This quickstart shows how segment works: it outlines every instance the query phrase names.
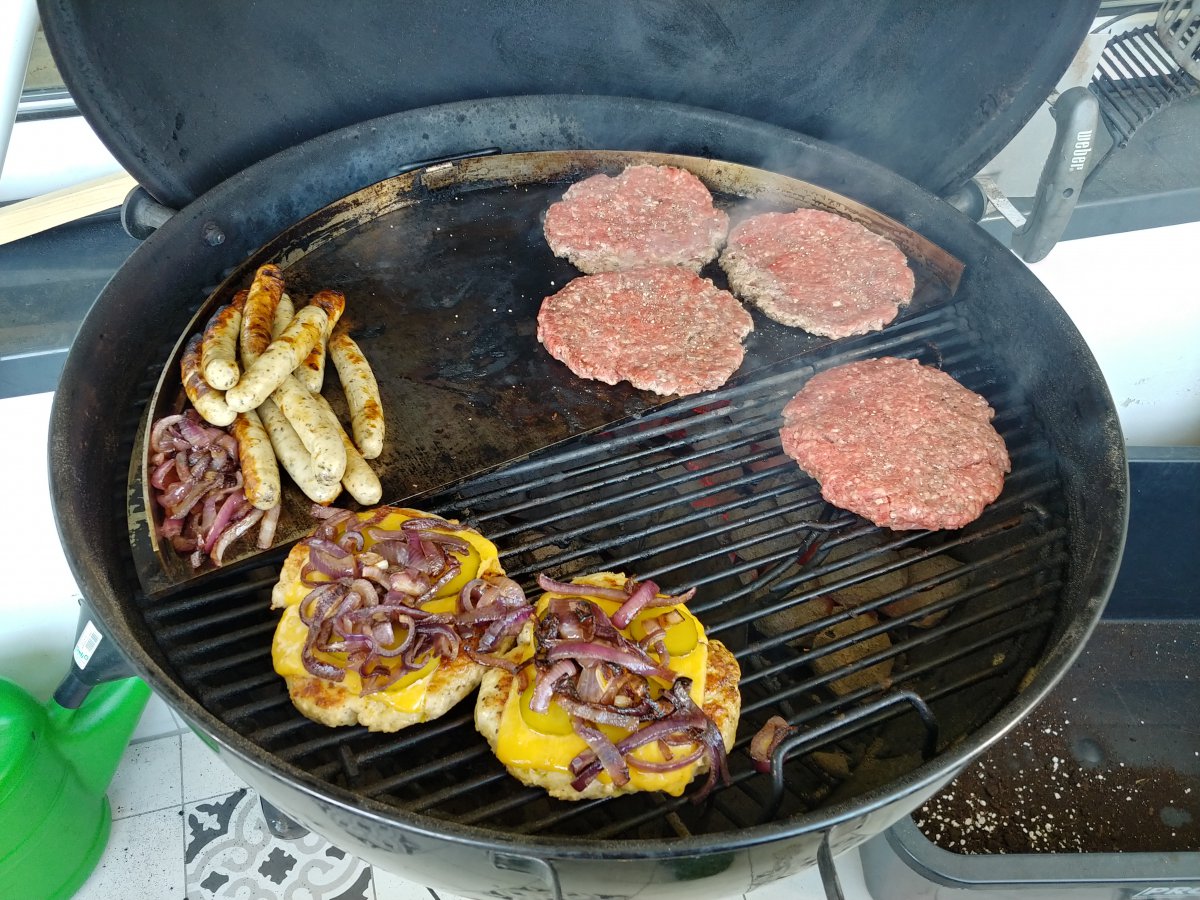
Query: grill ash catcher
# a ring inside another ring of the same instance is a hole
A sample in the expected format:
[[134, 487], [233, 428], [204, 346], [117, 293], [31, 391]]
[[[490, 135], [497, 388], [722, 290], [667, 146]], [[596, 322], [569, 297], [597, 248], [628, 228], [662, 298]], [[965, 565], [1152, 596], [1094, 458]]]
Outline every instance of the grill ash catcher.
[[[1069, 319], [1025, 267], [946, 201], [1025, 124], [1066, 68], [1097, 10], [875, 3], [855, 20], [857, 40], [840, 46], [844, 15], [765, 2], [734, 17], [673, 2], [650, 14], [623, 5], [601, 26], [587, 4], [482, 4], [468, 30], [433, 3], [409, 7], [409, 55], [397, 66], [396, 23], [372, 4], [349, 4], [335, 34], [312, 8], [265, 2], [243, 9], [236, 29], [199, 3], [179, 2], [133, 13], [62, 0], [41, 4], [53, 54], [89, 121], [142, 184], [125, 215], [147, 237], [94, 304], [69, 355], [50, 422], [51, 486], [64, 548], [80, 587], [129, 663], [262, 798], [275, 829], [308, 828], [375, 865], [465, 896], [589, 897], [601, 883], [610, 897], [733, 896], [817, 864], [837, 897], [833, 857], [902, 819], [1036, 706], [1081, 650], [1107, 599], [1124, 541], [1127, 493], [1124, 447], [1112, 402], [1095, 362]], [[460, 469], [431, 450], [391, 449], [384, 494], [475, 525], [501, 548], [504, 568], [527, 587], [536, 576], [622, 568], [673, 589], [697, 587], [693, 611], [740, 659], [743, 707], [730, 784], [702, 802], [645, 794], [585, 803], [561, 803], [511, 780], [473, 729], [469, 704], [396, 736], [318, 726], [296, 712], [271, 664], [269, 594], [287, 547], [244, 558], [199, 579], [172, 577], [155, 558], [138, 483], [145, 421], [173, 400], [168, 368], [183, 334], [239, 272], [269, 258], [375, 298], [377, 317], [360, 334], [369, 359], [408, 322], [445, 327], [455, 312], [481, 329], [465, 342], [498, 340], [497, 350], [406, 377], [441, 387], [478, 425], [452, 448]], [[759, 329], [754, 364], [717, 392], [665, 404], [632, 390], [554, 383], [550, 401], [518, 390], [532, 370], [530, 321], [487, 335], [478, 323], [534, 304], [571, 270], [540, 243], [536, 208], [568, 181], [561, 166], [509, 185], [544, 192], [516, 229], [494, 208], [472, 218], [469, 173], [550, 158], [595, 168], [598, 154], [672, 153], [709, 172], [743, 167], [757, 174], [728, 196], [750, 198], [782, 178], [881, 214], [964, 266], [882, 332], [831, 343]], [[990, 401], [1014, 464], [1002, 496], [959, 533], [887, 532], [825, 505], [815, 485], [778, 451], [779, 410], [816, 370], [887, 353], [935, 364]], [[774, 714], [798, 728], [773, 761], [777, 778], [755, 772], [746, 751], [751, 735]], [[818, 646], [817, 632], [934, 589], [936, 602]], [[415, 229], [389, 245], [373, 223], [457, 215], [455, 253]], [[866, 585], [879, 590], [862, 608], [803, 618], [821, 596]], [[524, 446], [498, 439], [526, 419], [535, 424], [558, 412], [565, 425]], [[352, 48], [354, 63], [336, 77], [306, 67]], [[847, 662], [837, 653], [882, 636], [868, 654]], [[678, 61], [700, 57], [705, 78], [689, 77]], [[253, 77], [228, 62], [255, 54]], [[203, 91], [183, 72], [209, 72]], [[484, 378], [512, 389], [481, 391]]]

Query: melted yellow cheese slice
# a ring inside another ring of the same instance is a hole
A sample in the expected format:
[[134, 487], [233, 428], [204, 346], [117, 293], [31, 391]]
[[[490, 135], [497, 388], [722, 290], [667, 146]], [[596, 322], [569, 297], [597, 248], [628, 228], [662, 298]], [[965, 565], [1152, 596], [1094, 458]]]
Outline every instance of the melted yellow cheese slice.
[[[308, 628], [299, 617], [298, 606], [292, 605], [285, 609], [275, 632], [272, 648], [272, 654], [275, 671], [282, 676], [303, 676], [308, 674], [302, 662], [302, 651], [308, 635]], [[407, 674], [384, 690], [375, 693], [373, 697], [401, 712], [423, 712], [429, 681], [439, 665], [439, 659], [435, 657], [422, 668]], [[362, 686], [360, 675], [353, 671], [347, 671], [343, 680], [337, 684], [356, 695], [361, 694]], [[334, 661], [340, 655], [344, 663], [344, 654], [331, 654], [317, 653], [317, 657]]]
[[[272, 657], [275, 670], [281, 676], [300, 676], [308, 674], [303, 664], [302, 651], [308, 636], [308, 628], [299, 617], [299, 605], [311, 590], [296, 578], [288, 585], [284, 595], [287, 605], [277, 626], [272, 645]], [[468, 555], [453, 553], [461, 564], [461, 572], [441, 589], [433, 599], [423, 604], [422, 608], [433, 613], [454, 613], [457, 609], [457, 598], [463, 586], [472, 579], [487, 574], [503, 574], [495, 545], [477, 532], [463, 529], [450, 532], [469, 543]], [[420, 669], [409, 673], [387, 688], [371, 696], [403, 713], [423, 711], [430, 678], [438, 668], [439, 658], [435, 657]], [[405, 520], [426, 515], [415, 510], [396, 509], [385, 517], [377, 526], [384, 530], [399, 530]], [[356, 696], [362, 691], [361, 677], [355, 672], [347, 671], [343, 680], [336, 683]], [[341, 666], [345, 666], [346, 654], [315, 651], [314, 655], [319, 659]], [[328, 581], [328, 577], [315, 571], [310, 577], [312, 581]], [[375, 543], [368, 536], [363, 549], [368, 549]], [[363, 519], [372, 513], [359, 513]]]
[[[454, 601], [469, 580], [487, 574], [503, 574], [498, 559], [498, 551], [494, 544], [477, 532], [467, 529], [449, 530], [439, 527], [440, 532], [452, 534], [469, 544], [468, 555], [452, 553], [460, 561], [461, 570], [457, 576], [439, 590], [437, 596], [422, 607], [432, 612], [453, 612], [456, 608]], [[387, 531], [399, 531], [405, 521], [414, 518], [424, 518], [425, 514], [415, 510], [396, 508], [374, 527]], [[287, 605], [299, 604], [312, 590], [297, 577], [286, 585], [281, 597]], [[315, 582], [330, 580], [323, 573], [314, 572], [308, 577]], [[369, 549], [375, 542], [369, 538], [365, 541], [364, 549]], [[360, 518], [369, 518], [371, 512], [359, 513]]]
[[[495, 749], [496, 754], [503, 764], [546, 772], [570, 773], [570, 762], [587, 748], [586, 742], [575, 734], [563, 735], [544, 734], [529, 726], [520, 710], [521, 694], [518, 683], [514, 678], [502, 716]], [[692, 622], [700, 639], [691, 653], [669, 659], [668, 668], [692, 680], [690, 695], [697, 706], [702, 706], [707, 670], [708, 646], [703, 627], [683, 605], [655, 609], [655, 615], [661, 615], [673, 609]], [[644, 791], [661, 791], [679, 797], [693, 778], [696, 765], [692, 764], [675, 771], [662, 773], [644, 772], [630, 765], [630, 787]], [[578, 578], [576, 582], [611, 587], [622, 587], [625, 577], [605, 572]], [[649, 762], [666, 762], [656, 741], [636, 749], [631, 755]], [[610, 616], [621, 604], [602, 599], [592, 599]], [[537, 613], [542, 616], [551, 598], [562, 595], [546, 593], [538, 600]], [[602, 725], [602, 729], [615, 742], [619, 741], [627, 732]], [[692, 749], [688, 747], [671, 748], [674, 756], [687, 755]], [[531, 643], [524, 648], [524, 658], [528, 659], [534, 650]], [[602, 771], [598, 777], [603, 783], [611, 783], [608, 773]], [[628, 636], [628, 628], [621, 631]]]

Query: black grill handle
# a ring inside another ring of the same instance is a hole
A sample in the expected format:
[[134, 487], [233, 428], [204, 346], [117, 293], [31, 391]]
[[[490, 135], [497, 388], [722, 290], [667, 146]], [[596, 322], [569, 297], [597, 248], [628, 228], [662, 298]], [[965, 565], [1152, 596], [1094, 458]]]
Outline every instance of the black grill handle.
[[1070, 219], [1087, 176], [1099, 120], [1098, 99], [1085, 87], [1073, 87], [1060, 94], [1051, 109], [1056, 122], [1056, 136], [1040, 178], [1034, 204], [1025, 226], [1012, 235], [1012, 248], [1025, 262], [1037, 262], [1046, 257], [1062, 235]]
[[930, 759], [936, 751], [939, 729], [935, 716], [923, 698], [909, 690], [896, 690], [877, 700], [848, 710], [842, 715], [808, 730], [797, 732], [782, 740], [771, 754], [772, 797], [764, 806], [759, 822], [764, 822], [774, 818], [783, 800], [784, 788], [784, 763], [793, 754], [809, 750], [833, 740], [838, 733], [852, 729], [858, 722], [900, 704], [907, 704], [913, 707], [926, 729], [926, 740], [922, 749], [923, 758]]
[[93, 687], [99, 684], [131, 677], [135, 674], [122, 654], [86, 601], [82, 601], [73, 650], [70, 670], [55, 692], [54, 699], [63, 708], [78, 709]]

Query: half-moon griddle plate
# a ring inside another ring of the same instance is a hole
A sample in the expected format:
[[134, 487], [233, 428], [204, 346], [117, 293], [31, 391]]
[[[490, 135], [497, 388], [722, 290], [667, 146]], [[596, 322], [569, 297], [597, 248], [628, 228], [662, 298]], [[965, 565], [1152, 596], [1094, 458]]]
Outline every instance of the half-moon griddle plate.
[[[257, 266], [274, 261], [283, 268], [288, 291], [298, 306], [320, 288], [336, 288], [347, 295], [345, 319], [370, 363], [380, 385], [387, 430], [384, 453], [371, 464], [382, 482], [384, 503], [402, 503], [573, 437], [639, 415], [671, 399], [622, 384], [612, 386], [578, 377], [547, 353], [536, 339], [536, 317], [541, 301], [580, 274], [569, 262], [553, 256], [541, 232], [544, 213], [569, 184], [599, 172], [616, 174], [632, 163], [668, 164], [691, 170], [710, 188], [718, 206], [729, 211], [733, 224], [757, 212], [813, 207], [841, 214], [893, 240], [907, 254], [916, 277], [916, 294], [897, 322], [951, 299], [963, 265], [918, 234], [871, 209], [814, 185], [755, 168], [707, 159], [654, 153], [571, 151], [484, 156], [434, 165], [366, 187], [294, 225], [245, 261], [204, 303], [166, 361], [130, 466], [129, 525], [135, 565], [147, 594], [159, 594], [212, 570], [193, 571], [186, 559], [155, 538], [160, 513], [143, 483], [149, 421], [183, 408], [178, 361], [187, 338], [201, 330], [214, 309], [250, 283]], [[756, 371], [827, 345], [830, 340], [773, 322], [750, 306], [756, 329], [745, 339], [745, 361], [730, 383], [752, 379]], [[284, 476], [284, 503], [275, 545], [288, 544], [311, 530], [310, 501]], [[324, 394], [347, 423], [341, 385], [331, 364], [327, 369]], [[226, 556], [226, 568], [244, 562], [259, 552], [243, 537]], [[713, 262], [700, 273], [726, 288], [723, 271]], [[355, 506], [344, 492], [334, 505]]]

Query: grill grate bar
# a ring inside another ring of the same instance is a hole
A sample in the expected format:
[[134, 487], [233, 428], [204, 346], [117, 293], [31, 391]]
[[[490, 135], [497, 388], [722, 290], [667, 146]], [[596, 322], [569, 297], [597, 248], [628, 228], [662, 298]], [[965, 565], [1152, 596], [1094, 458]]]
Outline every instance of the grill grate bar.
[[[238, 630], [219, 634], [206, 640], [195, 640], [187, 641], [177, 649], [176, 654], [179, 659], [186, 661], [202, 656], [208, 656], [216, 651], [225, 652], [224, 647], [240, 644], [245, 641], [253, 641], [261, 655], [263, 645], [261, 637], [273, 635], [276, 623], [271, 620], [265, 620]], [[228, 658], [214, 659], [207, 663], [199, 664], [194, 669], [199, 675], [211, 669], [225, 669], [230, 661]], [[266, 646], [271, 645], [268, 639]]]
[[[676, 476], [664, 478], [655, 483], [624, 492], [620, 496], [601, 499], [547, 515], [531, 524], [523, 524], [505, 529], [493, 529], [490, 537], [498, 541], [533, 527], [544, 528], [558, 521], [608, 508], [632, 500], [655, 495], [664, 490], [743, 465], [772, 458], [779, 452], [770, 450], [754, 453], [739, 461], [722, 462], [698, 471], [689, 471]], [[603, 489], [629, 479], [628, 473], [617, 473], [610, 478], [546, 498], [549, 503]], [[683, 465], [689, 460], [668, 460], [649, 467], [645, 471], [651, 474]], [[727, 488], [731, 485], [749, 484], [762, 478], [748, 476], [718, 487]], [[756, 442], [757, 435], [731, 445], [729, 449]], [[702, 458], [712, 453], [694, 454], [690, 459]], [[709, 490], [698, 493], [699, 497], [720, 491]], [[543, 501], [539, 500], [521, 506], [541, 505]]]
[[[608, 457], [598, 462], [575, 469], [561, 469], [543, 479], [546, 485], [552, 484], [618, 467], [625, 469], [632, 463], [671, 451], [690, 447], [731, 434], [734, 439], [732, 443], [723, 445], [721, 449], [730, 449], [755, 442], [753, 437], [743, 439], [746, 429], [760, 427], [773, 419], [770, 415], [755, 415], [743, 421], [730, 421], [708, 431], [686, 435], [636, 452], [615, 457]], [[481, 523], [582, 492], [577, 489], [549, 495], [541, 495], [524, 503], [515, 503], [489, 513], [481, 513], [472, 517], [473, 522]], [[506, 489], [487, 495], [471, 497], [471, 503], [476, 504], [506, 496], [512, 491]], [[677, 463], [714, 454], [715, 449], [706, 449], [674, 461]], [[720, 424], [721, 414], [712, 419], [712, 424]], [[652, 469], [641, 469], [644, 473]]]
[[[938, 610], [950, 608], [988, 594], [999, 588], [1014, 584], [1038, 571], [1043, 565], [1041, 560], [1011, 571], [1007, 571], [995, 578], [912, 613], [864, 630], [806, 653], [802, 661], [817, 659], [877, 634], [892, 630], [910, 621], [916, 621]], [[738, 659], [753, 656], [840, 623], [894, 601], [890, 596], [854, 607], [760, 641], [736, 652]], [[795, 666], [800, 660], [793, 660], [761, 668], [742, 678], [742, 685], [749, 685], [761, 679], [777, 675]], [[1009, 607], [997, 607], [988, 611], [984, 618], [1006, 611]], [[960, 577], [956, 572], [939, 578], [943, 582]], [[920, 645], [925, 640], [917, 640], [912, 643], [892, 646], [907, 647]], [[929, 629], [937, 639], [944, 635], [945, 631]], [[1018, 606], [1037, 598], [1025, 597], [1014, 604]], [[964, 627], [976, 623], [974, 619], [964, 620]]]
[[[815, 587], [787, 599], [714, 622], [707, 627], [707, 632], [717, 634], [739, 626], [751, 623], [767, 615], [785, 610], [806, 601], [868, 580], [879, 575], [894, 571], [909, 565], [916, 559], [927, 558], [920, 556], [887, 564], [831, 585]], [[772, 587], [772, 593], [781, 594], [810, 581], [875, 556], [868, 550], [846, 558], [785, 580]], [[978, 543], [999, 535], [1023, 523], [1021, 516], [1001, 520], [975, 535], [966, 536], [946, 544], [944, 549], [953, 549]], [[1010, 548], [999, 551], [999, 558], [1005, 558], [1024, 551], [1024, 547]], [[1040, 546], [1046, 540], [1045, 536], [1035, 539], [1034, 547]], [[879, 549], [887, 549], [904, 546], [900, 541]], [[1013, 506], [1018, 498], [1013, 498]]]
[[488, 786], [500, 781], [507, 781], [510, 777], [506, 772], [498, 771], [461, 781], [440, 790], [423, 795], [420, 799], [405, 806], [410, 811], [419, 812], [436, 807], [461, 796], [474, 793]]
[[[251, 580], [229, 584], [214, 589], [202, 590], [171, 600], [151, 601], [145, 611], [145, 616], [149, 623], [157, 624], [176, 616], [189, 616], [189, 621], [196, 609], [201, 609], [227, 601], [241, 599], [248, 595], [271, 587], [278, 580], [278, 566], [274, 566], [272, 574]], [[256, 568], [263, 563], [261, 559], [256, 562]], [[282, 560], [282, 554], [277, 559]]]
[[[442, 717], [432, 722], [424, 724], [422, 728], [390, 735], [388, 740], [379, 746], [358, 754], [357, 761], [361, 764], [369, 764], [389, 755], [402, 755], [416, 745], [440, 737], [448, 732], [461, 728], [474, 721], [471, 713], [459, 713]], [[293, 760], [310, 753], [346, 743], [347, 733], [335, 731], [321, 730], [316, 738], [278, 751], [283, 758]], [[357, 728], [348, 733], [354, 737], [367, 738], [372, 734], [365, 728]]]
[[[985, 649], [998, 646], [1005, 640], [1033, 631], [1052, 620], [1053, 612], [1047, 611], [1028, 618], [983, 637], [947, 650], [941, 655], [906, 669], [891, 680], [889, 686], [881, 684], [859, 690], [842, 698], [810, 707], [800, 714], [788, 719], [789, 723], [796, 726], [841, 714], [847, 707], [874, 695], [884, 693], [889, 689], [918, 679], [923, 675], [940, 670], [949, 664]], [[931, 690], [925, 698], [929, 702], [941, 699], [976, 683], [1003, 674], [998, 668], [989, 666], [967, 675], [948, 685]], [[735, 742], [735, 750], [747, 746], [754, 735], [749, 734]], [[771, 705], [759, 703], [752, 713]], [[875, 722], [861, 721], [864, 729]]]
[[362, 791], [368, 796], [374, 797], [411, 783], [431, 774], [442, 772], [447, 768], [474, 761], [481, 758], [490, 757], [490, 748], [485, 744], [479, 744], [431, 761], [425, 765], [408, 768], [402, 773], [378, 780]]
[[208, 696], [215, 700], [223, 700], [230, 696], [273, 685], [277, 682], [279, 676], [273, 671], [258, 673], [249, 677], [239, 679], [222, 686], [209, 688]]
[[[908, 639], [901, 647], [908, 650], [940, 640], [951, 634], [1026, 605], [1046, 595], [1048, 591], [1062, 585], [1056, 581], [1047, 586], [1038, 589], [1031, 595], [1001, 604], [994, 608], [980, 611], [950, 626]], [[742, 705], [742, 715], [753, 713], [792, 697], [800, 695], [844, 677], [853, 670], [849, 667], [840, 667], [835, 670], [793, 684], [770, 697]], [[986, 638], [986, 645], [996, 645], [1004, 634], [1004, 630], [999, 630]], [[808, 662], [815, 658], [817, 654], [809, 653], [793, 662], [793, 666]], [[961, 658], [970, 654], [960, 650], [946, 657], [944, 662]], [[892, 681], [896, 683], [913, 676], [907, 670]], [[879, 633], [883, 629], [864, 629], [857, 637], [867, 636], [868, 632]], [[1010, 627], [1024, 631], [1031, 626], [1024, 622]], [[844, 647], [855, 642], [850, 640], [840, 644]], [[1037, 617], [1030, 617], [1030, 621], [1037, 621]], [[826, 650], [833, 643], [819, 649]], [[840, 700], [834, 707], [842, 707]]]

